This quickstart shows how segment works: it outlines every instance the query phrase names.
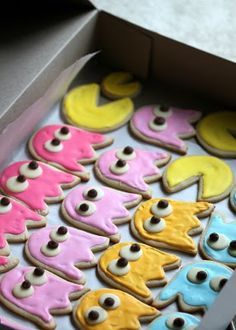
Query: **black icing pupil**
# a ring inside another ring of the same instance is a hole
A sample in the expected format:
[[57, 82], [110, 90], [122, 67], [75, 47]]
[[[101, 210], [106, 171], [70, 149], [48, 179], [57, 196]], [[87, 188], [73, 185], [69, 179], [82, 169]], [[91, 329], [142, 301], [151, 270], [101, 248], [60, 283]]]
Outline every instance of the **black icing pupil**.
[[57, 230], [57, 234], [60, 235], [65, 235], [67, 232], [67, 228], [63, 226], [60, 226]]
[[30, 288], [31, 287], [31, 283], [27, 280], [26, 279], [23, 283], [22, 281], [21, 288], [24, 289], [25, 289], [25, 290]]
[[174, 327], [180, 328], [184, 326], [185, 322], [184, 319], [180, 318], [175, 318], [177, 319], [174, 319], [173, 323]]
[[53, 249], [52, 250], [57, 248], [58, 247], [58, 243], [52, 240], [48, 242], [47, 246], [49, 249]]
[[167, 200], [160, 200], [157, 205], [157, 207], [163, 209], [167, 208], [169, 204]]
[[120, 258], [119, 258], [117, 262], [117, 266], [122, 268], [127, 266], [128, 262], [128, 260], [122, 257]]
[[209, 241], [214, 242], [218, 241], [219, 237], [220, 236], [216, 233], [211, 233], [209, 236]]
[[135, 243], [136, 244], [132, 244], [130, 248], [131, 252], [136, 252], [140, 251], [140, 246], [139, 245]]
[[44, 274], [44, 270], [41, 268], [37, 267], [37, 269], [36, 267], [33, 273], [35, 276], [39, 277], [43, 275]]
[[61, 134], [65, 135], [69, 133], [69, 129], [68, 128], [64, 126], [64, 127], [61, 128], [60, 131]]
[[31, 161], [28, 165], [29, 169], [30, 169], [34, 170], [38, 168], [38, 163], [35, 161]]
[[51, 140], [51, 144], [54, 146], [56, 146], [60, 145], [60, 140], [56, 138], [55, 138]]
[[84, 212], [88, 211], [89, 207], [86, 203], [82, 203], [79, 208], [80, 210], [80, 211]]
[[124, 167], [126, 164], [127, 163], [123, 160], [119, 159], [116, 163], [116, 166], [119, 167]]
[[104, 305], [107, 306], [112, 307], [113, 306], [115, 302], [113, 298], [109, 297], [104, 300]]
[[231, 249], [235, 250], [236, 248], [236, 240], [232, 240], [234, 241], [231, 241], [229, 245], [230, 249]]
[[222, 279], [219, 283], [219, 288], [222, 289], [228, 280], [229, 279]]
[[26, 177], [24, 175], [20, 175], [17, 177], [17, 181], [21, 183], [25, 182], [26, 181]]
[[10, 200], [8, 198], [4, 197], [3, 197], [0, 202], [2, 206], [8, 206], [10, 204]]
[[161, 220], [161, 219], [154, 216], [153, 216], [150, 221], [151, 224], [158, 224]]
[[89, 312], [88, 317], [90, 320], [94, 321], [98, 319], [99, 317], [99, 313], [97, 311], [93, 311], [93, 310]]
[[161, 112], [168, 112], [169, 111], [169, 107], [165, 105], [161, 105], [159, 108]]
[[123, 149], [123, 153], [127, 155], [129, 155], [133, 153], [133, 148], [129, 146], [127, 146]]
[[197, 280], [202, 281], [204, 281], [207, 277], [207, 273], [204, 271], [199, 271], [196, 276]]
[[161, 117], [155, 117], [154, 122], [153, 120], [154, 124], [159, 125], [163, 125], [165, 122], [166, 121], [165, 118]]
[[92, 198], [96, 198], [97, 196], [97, 191], [94, 189], [90, 189], [87, 194], [88, 196], [88, 197]]

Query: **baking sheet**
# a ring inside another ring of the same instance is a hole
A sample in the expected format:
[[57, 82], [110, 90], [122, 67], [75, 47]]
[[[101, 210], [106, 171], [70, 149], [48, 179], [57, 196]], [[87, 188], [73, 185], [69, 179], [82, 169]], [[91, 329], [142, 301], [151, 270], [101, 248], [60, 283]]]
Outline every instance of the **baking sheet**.
[[[192, 99], [191, 95], [185, 95], [175, 91], [171, 91], [169, 88], [159, 87], [150, 82], [145, 84], [143, 91], [134, 101], [137, 108], [145, 104], [162, 103], [170, 104], [187, 107], [190, 107], [199, 109], [205, 107], [210, 108], [206, 101]], [[97, 151], [99, 154], [106, 150], [113, 148], [122, 147], [129, 145], [150, 150], [156, 150], [157, 147], [143, 143], [131, 136], [127, 125], [106, 135], [114, 137], [114, 144], [106, 148]], [[80, 73], [76, 80], [72, 83], [71, 88], [77, 85], [81, 85], [86, 83], [99, 82], [106, 73], [111, 71], [101, 66], [96, 60], [92, 60]], [[195, 201], [197, 194], [197, 186], [196, 184], [179, 192], [171, 194], [165, 194], [162, 189], [160, 182], [150, 184], [153, 191], [153, 197], [167, 197], [182, 200]], [[60, 102], [58, 102], [51, 110], [45, 119], [36, 127], [31, 132], [47, 124], [62, 123], [64, 122], [60, 114]], [[109, 286], [97, 277], [95, 268], [83, 270], [87, 278], [87, 286], [91, 289], [95, 289]], [[47, 217], [48, 225], [69, 224], [61, 218], [59, 212], [60, 204], [49, 205], [50, 212]], [[23, 252], [24, 244], [10, 244], [12, 255], [17, 256], [20, 260], [20, 266], [31, 265], [25, 258]], [[75, 329], [71, 317], [67, 315], [65, 316], [56, 316], [57, 329], [64, 330]], [[33, 329], [38, 327], [13, 314], [0, 305], [0, 315], [10, 318], [20, 324], [25, 325]], [[25, 140], [19, 149], [15, 151], [11, 162], [22, 160], [31, 158], [27, 151], [26, 142]], [[208, 154], [197, 143], [195, 138], [186, 141], [189, 149], [188, 155], [199, 154]], [[228, 199], [226, 199], [216, 204], [216, 210], [220, 211], [225, 214], [228, 220], [232, 220], [235, 216], [228, 207]], [[130, 233], [128, 223], [118, 227], [121, 233], [121, 241], [137, 241]], [[202, 260], [199, 255], [193, 257], [174, 251], [169, 250], [169, 252], [179, 255], [182, 259], [182, 266], [186, 263], [195, 261]], [[94, 176], [91, 165], [86, 166], [91, 173], [91, 178], [88, 184], [95, 185], [103, 185]], [[161, 310], [164, 313], [177, 310], [176, 304], [172, 304], [168, 307]], [[234, 169], [236, 168], [236, 160], [225, 160]], [[177, 270], [166, 272], [167, 278], [173, 277]], [[153, 295], [156, 296], [161, 289], [152, 288]], [[172, 161], [180, 156], [171, 152], [172, 156]], [[197, 245], [200, 235], [197, 235], [193, 238]], [[207, 224], [207, 219], [201, 219], [203, 226]], [[100, 103], [107, 102], [103, 97]], [[142, 324], [142, 329], [146, 329], [146, 325]], [[132, 215], [136, 208], [130, 210]], [[97, 258], [102, 253], [96, 253]], [[70, 190], [65, 190], [66, 195]], [[86, 185], [86, 183], [81, 184]]]

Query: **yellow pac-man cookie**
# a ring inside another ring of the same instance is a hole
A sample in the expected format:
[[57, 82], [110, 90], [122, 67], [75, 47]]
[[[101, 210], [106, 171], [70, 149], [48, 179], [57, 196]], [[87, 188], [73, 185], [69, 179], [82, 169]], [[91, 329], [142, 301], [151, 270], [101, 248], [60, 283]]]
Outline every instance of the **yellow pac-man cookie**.
[[122, 242], [111, 247], [104, 252], [99, 261], [98, 266], [98, 272], [102, 279], [109, 283], [111, 285], [119, 289], [126, 291], [146, 303], [151, 303], [153, 299], [152, 294], [148, 287], [159, 286], [163, 285], [167, 283], [164, 270], [168, 270], [176, 268], [180, 265], [181, 261], [180, 258], [174, 255], [166, 253], [144, 244], [140, 244], [129, 242]]
[[160, 312], [155, 308], [145, 304], [128, 294], [119, 290], [105, 288], [94, 291], [91, 291], [80, 299], [79, 303], [74, 307], [73, 315], [76, 325], [82, 330], [137, 330], [141, 328], [139, 320], [144, 322], [153, 320], [155, 317], [160, 315]]
[[197, 137], [200, 143], [210, 152], [216, 155], [223, 157], [236, 157], [236, 112], [232, 111], [223, 111], [210, 114], [205, 117], [198, 123], [197, 128]]
[[231, 169], [228, 164], [216, 157], [210, 156], [192, 155], [194, 156], [187, 156], [181, 157], [173, 161], [166, 169], [163, 175], [163, 182], [165, 189], [169, 192], [174, 192], [179, 191], [197, 182], [199, 183], [197, 199], [212, 202], [220, 201], [229, 195], [234, 183], [234, 177]]
[[125, 72], [115, 72], [110, 74], [103, 79], [101, 87], [102, 89], [103, 94], [109, 98], [114, 99], [118, 99], [124, 97], [134, 97], [140, 93], [141, 89], [141, 85], [138, 81], [134, 81], [133, 79], [133, 75], [131, 73]]
[[189, 202], [177, 201], [169, 199], [163, 199], [155, 198], [141, 204], [135, 212], [131, 225], [131, 230], [136, 237], [148, 244], [157, 247], [162, 247], [180, 251], [195, 255], [197, 252], [197, 247], [190, 236], [196, 235], [202, 231], [202, 227], [201, 223], [197, 217], [206, 217], [213, 211], [214, 207], [213, 205], [207, 202]]
[[124, 98], [98, 106], [98, 103], [100, 95], [100, 89], [99, 84], [91, 84], [85, 85], [75, 88], [68, 92], [63, 101], [63, 112], [67, 121], [73, 125], [84, 128], [91, 131], [107, 132], [115, 129], [126, 123], [132, 116], [134, 106], [132, 100], [129, 98]]

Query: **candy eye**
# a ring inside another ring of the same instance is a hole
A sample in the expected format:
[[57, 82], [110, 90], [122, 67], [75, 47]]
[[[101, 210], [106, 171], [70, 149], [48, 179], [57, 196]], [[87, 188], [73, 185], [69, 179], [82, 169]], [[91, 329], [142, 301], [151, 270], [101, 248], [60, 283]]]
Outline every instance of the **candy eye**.
[[54, 139], [47, 141], [46, 141], [44, 145], [45, 149], [51, 152], [55, 152], [53, 153], [59, 152], [63, 149], [63, 145], [60, 140], [61, 139], [55, 138]]
[[83, 216], [89, 216], [93, 214], [93, 212], [94, 214], [96, 210], [96, 206], [93, 202], [87, 201], [83, 201], [79, 203], [76, 208], [77, 212]]
[[88, 323], [91, 324], [98, 324], [104, 322], [107, 318], [107, 311], [102, 308], [98, 306], [91, 306], [85, 313], [85, 317]]
[[174, 330], [180, 329], [184, 329], [186, 325], [186, 323], [184, 319], [180, 317], [175, 316], [171, 316], [173, 317], [169, 317], [166, 321], [166, 324], [169, 329], [176, 329]]
[[51, 240], [52, 241], [47, 241], [49, 242], [41, 247], [41, 251], [45, 256], [49, 257], [53, 257], [59, 254], [60, 252], [60, 248], [59, 244], [55, 241]]
[[112, 273], [118, 276], [122, 276], [127, 274], [130, 270], [130, 266], [127, 259], [122, 257], [121, 258], [114, 260], [111, 261], [108, 266], [108, 270]]
[[229, 241], [227, 237], [221, 234], [218, 234], [214, 232], [215, 233], [211, 233], [208, 237], [207, 242], [210, 247], [215, 250], [220, 250], [224, 249], [229, 246]]
[[110, 166], [111, 173], [112, 171], [113, 173], [121, 175], [127, 172], [128, 172], [129, 168], [129, 164], [124, 160], [120, 159], [118, 160]]
[[43, 170], [42, 169], [38, 164], [36, 161], [31, 161], [30, 163], [26, 163], [21, 166], [19, 170], [21, 174], [22, 175], [30, 179], [34, 179], [42, 175]]
[[45, 273], [44, 269], [37, 267], [35, 269], [27, 273], [26, 276], [25, 276], [28, 281], [33, 285], [39, 286], [44, 284], [47, 283], [47, 277]]
[[157, 107], [156, 105], [154, 109], [154, 113], [157, 117], [158, 116], [162, 117], [167, 118], [172, 114], [172, 109], [171, 111], [170, 107], [163, 105], [157, 105]]
[[136, 156], [136, 154], [134, 150], [131, 146], [127, 146], [123, 149], [121, 149], [117, 150], [116, 154], [117, 158], [118, 158], [125, 161], [128, 160], [133, 160]]
[[50, 236], [52, 240], [58, 242], [62, 242], [66, 241], [69, 237], [68, 229], [66, 227], [62, 226], [61, 226], [57, 228], [52, 230], [50, 234]]
[[196, 267], [191, 269], [190, 269], [187, 274], [187, 277], [189, 281], [196, 284], [200, 284], [204, 282], [207, 279], [208, 275], [206, 271]]
[[228, 280], [228, 279], [222, 276], [218, 276], [214, 278], [210, 281], [210, 286], [214, 291], [219, 292], [221, 290]]
[[169, 201], [162, 199], [164, 200], [159, 200], [159, 202], [155, 204], [152, 205], [151, 210], [152, 214], [156, 216], [162, 218], [160, 217], [165, 217], [170, 215], [171, 214], [173, 210], [171, 205]]
[[96, 201], [102, 199], [104, 195], [104, 191], [101, 188], [97, 187], [95, 188], [87, 188], [83, 193], [84, 198], [87, 199]]
[[6, 184], [8, 189], [13, 192], [17, 192], [16, 193], [25, 191], [28, 188], [29, 184], [24, 175], [18, 175], [20, 176], [15, 176], [8, 179]]
[[166, 227], [165, 220], [154, 216], [152, 216], [152, 217], [146, 220], [143, 225], [145, 230], [148, 232], [155, 233], [157, 233], [163, 231], [165, 228]]
[[158, 116], [153, 119], [153, 120], [149, 122], [149, 126], [152, 130], [157, 131], [162, 131], [166, 129], [167, 127], [167, 123], [165, 118], [163, 117]]
[[106, 309], [115, 309], [120, 306], [120, 298], [118, 296], [108, 293], [110, 294], [104, 294], [100, 296], [99, 300], [99, 304]]
[[135, 243], [134, 244], [125, 246], [120, 250], [120, 256], [130, 261], [134, 261], [139, 259], [142, 255], [142, 250], [139, 244]]
[[30, 282], [27, 279], [20, 284], [18, 284], [14, 287], [13, 292], [14, 296], [21, 299], [29, 297], [33, 295], [34, 293], [34, 289]]
[[236, 240], [232, 240], [234, 241], [231, 241], [228, 248], [228, 252], [231, 256], [236, 257]]
[[57, 139], [62, 140], [67, 140], [71, 138], [71, 134], [69, 128], [66, 126], [64, 126], [54, 132], [54, 135]]
[[0, 201], [0, 214], [3, 214], [8, 212], [12, 209], [12, 205], [9, 198], [5, 197], [2, 197]]

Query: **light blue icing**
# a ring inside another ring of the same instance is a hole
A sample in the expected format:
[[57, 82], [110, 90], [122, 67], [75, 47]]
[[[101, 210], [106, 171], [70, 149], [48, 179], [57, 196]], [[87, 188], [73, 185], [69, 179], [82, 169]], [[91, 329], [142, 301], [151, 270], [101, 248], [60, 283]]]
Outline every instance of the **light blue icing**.
[[177, 312], [175, 313], [167, 314], [159, 317], [154, 320], [148, 327], [147, 330], [169, 330], [169, 327], [167, 326], [167, 322], [169, 318], [177, 318], [179, 317], [184, 319], [185, 321], [185, 328], [184, 326], [183, 330], [187, 330], [189, 326], [198, 326], [200, 322], [200, 320], [194, 316], [190, 314]]
[[236, 221], [231, 222], [229, 223], [225, 223], [221, 215], [216, 213], [214, 213], [209, 221], [209, 223], [206, 230], [203, 235], [203, 249], [206, 254], [213, 259], [220, 262], [225, 263], [235, 263], [236, 265], [236, 257], [231, 256], [228, 252], [228, 246], [222, 250], [215, 250], [208, 244], [207, 240], [211, 233], [213, 233], [222, 234], [228, 238], [229, 242], [233, 240], [236, 240]]
[[[227, 279], [231, 277], [232, 271], [227, 267], [218, 263], [209, 261], [203, 261], [190, 264], [181, 269], [173, 279], [161, 290], [160, 294], [157, 298], [161, 301], [164, 301], [172, 299], [178, 295], [176, 294], [181, 294], [183, 301], [187, 304], [191, 306], [204, 306], [207, 310], [214, 301], [218, 294], [218, 292], [214, 291], [210, 286], [210, 280], [216, 277], [222, 276]], [[208, 276], [206, 280], [199, 284], [193, 283], [188, 280], [187, 274], [191, 269], [196, 267], [199, 268], [207, 272]]]

